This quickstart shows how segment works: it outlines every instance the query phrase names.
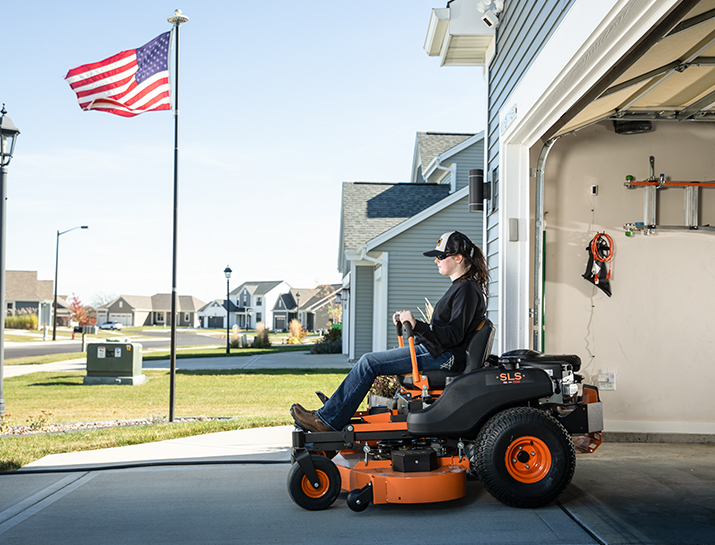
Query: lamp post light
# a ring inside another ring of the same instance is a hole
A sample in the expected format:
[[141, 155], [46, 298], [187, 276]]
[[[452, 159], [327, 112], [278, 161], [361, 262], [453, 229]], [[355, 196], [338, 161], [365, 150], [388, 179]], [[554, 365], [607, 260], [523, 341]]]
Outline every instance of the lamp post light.
[[0, 418], [5, 412], [5, 405], [3, 391], [4, 343], [4, 335], [5, 317], [7, 313], [5, 295], [6, 283], [5, 264], [5, 251], [6, 203], [6, 184], [7, 166], [12, 158], [17, 137], [21, 133], [6, 114], [5, 106], [3, 103], [0, 119], [0, 197], [1, 201], [0, 208], [0, 308], [2, 312], [2, 319], [0, 319]]
[[300, 300], [301, 296], [300, 292], [297, 292], [296, 294], [297, 302], [297, 307], [296, 318], [301, 324], [300, 315]]
[[85, 226], [78, 226], [62, 232], [57, 231], [56, 246], [56, 259], [55, 268], [54, 291], [53, 314], [53, 329], [52, 340], [56, 341], [57, 313], [58, 285], [58, 271], [59, 249], [59, 237], [64, 234], [77, 229], [88, 229], [88, 226], [84, 225]]
[[229, 282], [231, 275], [232, 271], [228, 265], [224, 271], [227, 281], [226, 311], [226, 320], [227, 336], [226, 353], [230, 355], [230, 320], [229, 307], [230, 303], [229, 296], [230, 293], [229, 288]]
[[253, 313], [252, 309], [247, 309], [247, 314], [246, 331], [249, 331], [251, 323], [252, 311]]

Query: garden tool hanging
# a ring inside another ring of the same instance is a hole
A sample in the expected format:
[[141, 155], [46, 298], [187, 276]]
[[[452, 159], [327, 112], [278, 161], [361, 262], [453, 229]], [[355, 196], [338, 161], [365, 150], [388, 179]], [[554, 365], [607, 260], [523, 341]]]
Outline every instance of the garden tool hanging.
[[614, 242], [612, 238], [604, 232], [596, 235], [586, 249], [589, 253], [589, 258], [586, 271], [583, 275], [584, 278], [599, 288], [610, 297], [611, 293], [610, 281], [611, 273], [607, 265], [612, 261], [614, 248]]

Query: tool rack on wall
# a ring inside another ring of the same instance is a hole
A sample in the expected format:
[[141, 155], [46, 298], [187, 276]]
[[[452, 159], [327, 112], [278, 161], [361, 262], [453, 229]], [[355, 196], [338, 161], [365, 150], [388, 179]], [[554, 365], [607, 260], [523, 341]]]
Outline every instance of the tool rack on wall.
[[[657, 230], [703, 231], [715, 233], [715, 227], [708, 225], [699, 225], [699, 205], [700, 189], [705, 188], [715, 188], [715, 181], [698, 182], [694, 181], [665, 181], [665, 174], [655, 177], [655, 157], [650, 155], [650, 177], [642, 181], [635, 181], [634, 177], [630, 175], [626, 176], [625, 187], [629, 189], [644, 188], [644, 213], [643, 222], [626, 223], [624, 227], [627, 236], [632, 236], [634, 232], [642, 232], [646, 235], [651, 235]], [[658, 191], [670, 188], [684, 188], [685, 225], [666, 226], [657, 224], [657, 207]]]

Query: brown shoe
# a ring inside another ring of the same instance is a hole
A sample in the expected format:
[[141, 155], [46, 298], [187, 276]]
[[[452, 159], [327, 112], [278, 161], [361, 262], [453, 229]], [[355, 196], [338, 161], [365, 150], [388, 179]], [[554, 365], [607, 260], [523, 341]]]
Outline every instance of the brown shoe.
[[297, 426], [298, 426], [305, 430], [313, 432], [329, 432], [333, 431], [322, 422], [314, 413], [307, 411], [297, 404], [293, 404], [290, 411]]
[[295, 403], [297, 404], [293, 404], [292, 407], [296, 407], [301, 411], [305, 413], [315, 414], [317, 412], [314, 410], [309, 410], [305, 409], [302, 405]]

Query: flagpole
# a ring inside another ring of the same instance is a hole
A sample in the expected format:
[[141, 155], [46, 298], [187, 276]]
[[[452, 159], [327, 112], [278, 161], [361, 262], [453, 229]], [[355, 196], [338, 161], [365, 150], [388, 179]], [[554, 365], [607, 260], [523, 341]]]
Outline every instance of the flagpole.
[[171, 314], [170, 368], [169, 422], [174, 422], [175, 388], [176, 362], [176, 334], [177, 300], [177, 269], [178, 225], [178, 156], [179, 152], [178, 143], [179, 112], [178, 103], [179, 59], [179, 25], [188, 22], [189, 18], [183, 15], [178, 8], [167, 20], [174, 25], [175, 37], [175, 81], [173, 97], [174, 129], [174, 175], [173, 188], [174, 192], [173, 203], [173, 244], [172, 267]]

